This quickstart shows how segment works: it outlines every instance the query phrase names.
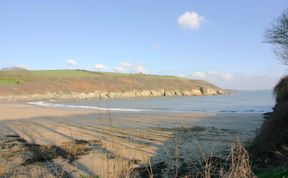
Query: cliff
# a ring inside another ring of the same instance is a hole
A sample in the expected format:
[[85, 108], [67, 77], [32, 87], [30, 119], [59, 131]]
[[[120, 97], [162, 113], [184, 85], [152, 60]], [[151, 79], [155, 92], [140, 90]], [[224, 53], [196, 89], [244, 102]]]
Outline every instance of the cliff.
[[143, 74], [124, 74], [104, 72], [93, 72], [81, 70], [57, 70], [35, 71], [3, 70], [0, 73], [0, 98], [21, 99], [25, 100], [34, 99], [50, 99], [54, 98], [67, 99], [83, 99], [91, 98], [104, 99], [111, 98], [134, 97], [176, 96], [191, 96], [214, 95], [223, 95], [225, 91], [207, 82], [199, 80], [194, 80], [172, 76], [145, 75]]

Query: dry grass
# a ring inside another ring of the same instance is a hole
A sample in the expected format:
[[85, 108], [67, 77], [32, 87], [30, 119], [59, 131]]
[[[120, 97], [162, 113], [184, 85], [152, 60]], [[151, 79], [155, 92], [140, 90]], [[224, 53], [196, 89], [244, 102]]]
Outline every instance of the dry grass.
[[[238, 141], [232, 144], [229, 155], [227, 159], [228, 166], [219, 167], [218, 164], [215, 163], [213, 151], [206, 158], [203, 153], [203, 158], [205, 163], [202, 168], [197, 171], [192, 175], [191, 174], [183, 177], [195, 177], [211, 178], [217, 176], [225, 178], [246, 178], [255, 177], [251, 169], [248, 153], [243, 145]], [[141, 177], [137, 172], [137, 166], [138, 164], [136, 160], [132, 160], [122, 159], [123, 152], [127, 151], [127, 148], [123, 147], [119, 147], [118, 142], [112, 142], [110, 146], [106, 145], [108, 147], [112, 148], [111, 152], [107, 153], [102, 159], [101, 164], [103, 169], [98, 173], [99, 177], [112, 178], [122, 177], [125, 178], [136, 178]], [[70, 145], [67, 143], [62, 146], [63, 149], [76, 160], [78, 155], [83, 152], [84, 155], [86, 152], [86, 148], [83, 146], [87, 143], [74, 143]], [[39, 146], [31, 145], [31, 149], [33, 149], [36, 154], [41, 154], [40, 158], [47, 161], [51, 161], [52, 155], [59, 155], [59, 151], [48, 148], [45, 147], [46, 151], [41, 146], [42, 155], [39, 151]], [[143, 154], [143, 161], [141, 164], [147, 172], [147, 177], [152, 178], [154, 177], [154, 173], [153, 166], [150, 159], [148, 155]], [[49, 167], [51, 171], [53, 171], [52, 175], [59, 177], [65, 177], [68, 171], [58, 165], [52, 164], [50, 163]], [[179, 166], [179, 161], [178, 163], [179, 155], [179, 146], [176, 142], [175, 147], [175, 164], [174, 177], [181, 177], [186, 174], [178, 170]], [[40, 166], [38, 175], [44, 174]], [[35, 171], [35, 169], [30, 171], [29, 165], [27, 165], [27, 172]], [[94, 154], [92, 154], [90, 158], [94, 160]], [[130, 150], [131, 155], [134, 155], [133, 150]]]
[[[198, 146], [199, 151], [202, 156], [203, 161], [202, 162], [202, 167], [198, 168], [193, 174], [194, 175], [187, 175], [183, 177], [188, 178], [189, 177], [210, 178], [214, 177], [229, 178], [254, 178], [256, 177], [252, 170], [251, 161], [249, 157], [249, 154], [245, 147], [240, 141], [238, 138], [237, 140], [232, 143], [230, 149], [229, 154], [226, 159], [227, 160], [223, 160], [215, 155], [214, 152], [214, 145], [211, 149], [211, 151], [208, 155], [204, 153], [204, 151], [200, 145], [197, 141], [195, 142]], [[201, 162], [201, 160], [198, 161]]]
[[[178, 166], [179, 152], [177, 143], [175, 143], [175, 166], [174, 175], [169, 175], [169, 177], [174, 177], [176, 178], [181, 177], [188, 178], [192, 177], [203, 178], [211, 178], [215, 177], [228, 178], [256, 178], [255, 174], [253, 173], [251, 163], [249, 158], [249, 154], [244, 145], [238, 140], [231, 144], [230, 152], [225, 162], [219, 163], [220, 158], [216, 157], [214, 154], [213, 147], [210, 155], [206, 155], [200, 146], [199, 147], [202, 155], [203, 161], [199, 160], [199, 162], [202, 162], [202, 167], [196, 170], [192, 173], [186, 174], [180, 171]], [[153, 166], [149, 157], [145, 162], [144, 167], [146, 174], [144, 174], [144, 177], [154, 178], [153, 172], [157, 170], [153, 170]], [[125, 177], [138, 178], [142, 176], [132, 171], [135, 169], [130, 169], [129, 172], [131, 174], [125, 174]], [[155, 176], [158, 177], [159, 175]]]
[[243, 144], [242, 145], [240, 141], [237, 141], [233, 143], [231, 147], [230, 154], [228, 157], [229, 167], [228, 171], [221, 170], [221, 177], [226, 178], [252, 178], [256, 177], [251, 168], [251, 162], [250, 164], [249, 154], [245, 148]]

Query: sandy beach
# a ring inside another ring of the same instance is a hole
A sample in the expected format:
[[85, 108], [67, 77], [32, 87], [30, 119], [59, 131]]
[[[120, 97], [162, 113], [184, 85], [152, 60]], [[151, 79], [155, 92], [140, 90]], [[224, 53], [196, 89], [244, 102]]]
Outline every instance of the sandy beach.
[[0, 120], [7, 120], [24, 119], [28, 119], [34, 117], [51, 117], [55, 116], [56, 117], [67, 116], [75, 114], [82, 114], [95, 113], [95, 110], [91, 110], [85, 109], [87, 110], [75, 109], [62, 109], [42, 107], [36, 107], [36, 106], [23, 103], [16, 103], [10, 104], [4, 103], [6, 104], [1, 103], [3, 104], [0, 104]]
[[[179, 165], [186, 164], [196, 159], [201, 160], [200, 152], [212, 153], [218, 156], [224, 155], [231, 143], [238, 138], [246, 144], [255, 135], [256, 129], [260, 127], [263, 120], [261, 114], [255, 113], [169, 113], [107, 112], [89, 109], [64, 109], [40, 107], [21, 103], [23, 104], [0, 104], [0, 134], [1, 142], [0, 163], [0, 175], [4, 177], [14, 175], [26, 177], [45, 175], [51, 177], [61, 174], [72, 177], [86, 176], [115, 177], [119, 175], [131, 173], [137, 168], [149, 165], [156, 166], [164, 164], [161, 174], [172, 175], [175, 160], [179, 159]], [[175, 155], [175, 150], [179, 151]]]

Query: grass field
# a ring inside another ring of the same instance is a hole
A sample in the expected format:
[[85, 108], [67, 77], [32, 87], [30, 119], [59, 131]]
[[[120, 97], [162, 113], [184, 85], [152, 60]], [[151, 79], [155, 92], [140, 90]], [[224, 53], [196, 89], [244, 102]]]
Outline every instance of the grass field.
[[1, 78], [0, 81], [0, 85], [13, 85], [21, 83], [16, 79], [12, 78]]

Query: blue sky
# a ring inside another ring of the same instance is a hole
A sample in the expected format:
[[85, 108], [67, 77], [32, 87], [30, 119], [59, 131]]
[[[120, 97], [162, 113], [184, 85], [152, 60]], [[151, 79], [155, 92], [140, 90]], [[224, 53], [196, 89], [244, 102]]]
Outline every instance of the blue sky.
[[206, 80], [225, 88], [248, 89], [267, 89], [272, 87], [287, 71], [286, 67], [279, 62], [275, 56], [271, 45], [263, 43], [263, 38], [265, 30], [274, 19], [279, 16], [284, 9], [288, 7], [288, 2], [283, 0], [244, 0], [240, 1], [222, 0], [215, 1], [201, 0], [177, 0], [172, 1], [154, 0], [137, 1], [133, 0], [123, 0], [119, 1], [113, 0], [100, 1], [92, 0], [18, 0], [0, 1], [0, 68], [18, 66], [27, 67], [31, 69], [82, 69], [133, 73], [138, 72], [166, 75], [174, 75]]

